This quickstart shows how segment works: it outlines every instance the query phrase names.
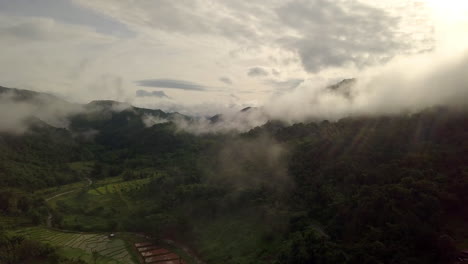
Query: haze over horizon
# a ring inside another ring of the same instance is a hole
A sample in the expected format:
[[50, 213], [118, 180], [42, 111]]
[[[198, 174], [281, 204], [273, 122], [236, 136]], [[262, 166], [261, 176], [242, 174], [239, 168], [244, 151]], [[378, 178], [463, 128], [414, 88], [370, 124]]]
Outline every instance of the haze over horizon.
[[[124, 1], [52, 0], [38, 1], [22, 0], [14, 1], [0, 0], [0, 37], [2, 70], [0, 74], [0, 85], [52, 93], [73, 102], [85, 103], [97, 99], [109, 99], [127, 102], [139, 106], [196, 115], [206, 115], [236, 111], [247, 106], [264, 106], [270, 115], [294, 121], [320, 115], [335, 117], [350, 113], [375, 112], [391, 112], [454, 102], [463, 104], [467, 94], [465, 69], [468, 65], [468, 37], [464, 34], [468, 25], [468, 5], [462, 1], [412, 0], [359, 1], [299, 0], [280, 1], [276, 0], [236, 3], [228, 1]], [[320, 89], [346, 78], [358, 78], [359, 82], [353, 92], [356, 97], [351, 103], [340, 97], [324, 95]]]

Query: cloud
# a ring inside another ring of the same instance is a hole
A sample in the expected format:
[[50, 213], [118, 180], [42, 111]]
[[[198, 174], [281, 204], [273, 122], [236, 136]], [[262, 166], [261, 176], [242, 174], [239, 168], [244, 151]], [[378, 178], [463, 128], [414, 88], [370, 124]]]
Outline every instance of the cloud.
[[[2, 85], [38, 91], [45, 91], [69, 98], [75, 102], [87, 102], [98, 98], [117, 99], [120, 94], [114, 92], [117, 83], [109, 83], [109, 87], [105, 87], [102, 83], [97, 84], [102, 76], [108, 76], [107, 72], [113, 67], [108, 65], [109, 53], [118, 38], [109, 35], [101, 34], [86, 26], [60, 23], [50, 18], [8, 16], [0, 13], [0, 57], [1, 65], [0, 78]], [[121, 80], [121, 76], [116, 77]]]
[[233, 83], [231, 79], [227, 77], [223, 77], [219, 78], [220, 81], [226, 84], [231, 85]]
[[[195, 121], [175, 122], [180, 129], [198, 134], [209, 133], [242, 132], [264, 124], [270, 120], [280, 120], [287, 124], [302, 122], [320, 121], [325, 119], [334, 121], [347, 117], [353, 117], [410, 114], [415, 113], [431, 107], [443, 106], [451, 109], [468, 111], [468, 76], [466, 72], [468, 65], [468, 51], [452, 54], [444, 52], [429, 54], [421, 54], [408, 57], [399, 57], [386, 65], [370, 69], [357, 76], [356, 81], [352, 80], [343, 81], [339, 85], [331, 87], [327, 79], [305, 80], [300, 85], [286, 93], [277, 93], [272, 96], [268, 103], [251, 111], [243, 112], [234, 112], [223, 114], [214, 124], [207, 119], [199, 119]], [[279, 81], [280, 86], [285, 85]]]
[[[257, 19], [246, 12], [242, 12], [238, 4], [233, 5], [227, 2], [223, 2], [200, 0], [185, 0], [175, 1], [169, 0], [130, 2], [122, 0], [105, 0], [101, 1], [83, 0], [74, 0], [79, 4], [86, 7], [128, 24], [130, 28], [137, 30], [155, 30], [173, 33], [180, 33], [192, 35], [211, 35], [222, 36], [226, 38], [245, 41], [258, 38], [258, 33], [250, 27], [254, 23]], [[245, 11], [253, 12], [252, 7], [249, 8]]]
[[49, 95], [35, 93], [28, 91], [24, 91], [0, 87], [0, 132], [19, 133], [23, 133], [27, 131], [32, 123], [39, 123], [34, 121], [34, 117], [52, 126], [64, 128], [68, 126], [68, 116], [83, 110], [83, 108], [79, 105], [72, 104]]
[[78, 40], [91, 40], [95, 41], [94, 45], [102, 41], [109, 43], [116, 39], [113, 37], [100, 34], [89, 30], [85, 27], [77, 25], [65, 25], [57, 22], [50, 18], [28, 18], [22, 17], [0, 16], [0, 36], [3, 41], [21, 41], [44, 42], [61, 41], [69, 43]]
[[327, 89], [328, 84], [324, 82], [307, 82], [291, 92], [273, 98], [269, 103], [265, 105], [264, 110], [270, 118], [283, 120], [290, 123], [327, 119], [334, 120], [350, 116], [368, 116], [389, 115], [407, 113], [414, 113], [430, 107], [439, 106], [468, 109], [468, 77], [464, 72], [468, 67], [468, 50], [463, 53], [450, 55], [446, 53], [417, 55], [410, 57], [399, 57], [387, 65], [371, 69], [359, 75], [355, 84], [346, 87], [346, 93], [340, 93], [335, 90]]
[[250, 77], [264, 77], [269, 75], [268, 71], [263, 68], [259, 67], [254, 67], [249, 69], [247, 75]]
[[[167, 76], [191, 81], [170, 80], [162, 87], [160, 78], [156, 84], [156, 90], [177, 89], [170, 93], [181, 104], [209, 103], [216, 102], [227, 105], [231, 102], [226, 93], [240, 94], [240, 100], [260, 103], [268, 100], [271, 94], [263, 81], [270, 78], [280, 82], [290, 79], [315, 78], [318, 72], [324, 79], [353, 76], [371, 66], [387, 63], [397, 56], [419, 52], [422, 46], [432, 48], [430, 26], [424, 26], [428, 19], [423, 15], [413, 15], [413, 9], [422, 10], [421, 6], [395, 9], [393, 2], [422, 2], [418, 0], [384, 0], [380, 1], [362, 0], [291, 0], [233, 1], [189, 0], [172, 1], [82, 0], [68, 0], [56, 5], [57, 0], [44, 0], [44, 3], [27, 5], [28, 0], [0, 2], [0, 60], [3, 66], [0, 72], [0, 78], [4, 85], [57, 93], [80, 103], [95, 99], [136, 100], [135, 91], [141, 88], [133, 80], [143, 80], [142, 86], [153, 87], [147, 76]], [[247, 70], [259, 66], [269, 74], [258, 76], [260, 81], [248, 77]], [[227, 75], [235, 84], [228, 91], [205, 85], [216, 83], [225, 87], [229, 84], [218, 79]], [[205, 89], [210, 92], [185, 95], [182, 90], [200, 91]], [[114, 89], [114, 80], [118, 80], [118, 89]], [[277, 85], [287, 88], [287, 83]]]
[[243, 112], [239, 110], [235, 111], [227, 111], [224, 109], [224, 113], [219, 116], [218, 121], [213, 123], [208, 117], [201, 117], [194, 120], [177, 119], [173, 121], [177, 125], [178, 129], [196, 134], [217, 133], [230, 133], [245, 132], [255, 127], [265, 124], [268, 120], [268, 116], [264, 112], [255, 110]]
[[391, 15], [383, 9], [376, 8], [358, 1], [340, 1], [318, 0], [309, 1], [303, 0], [292, 0], [277, 9], [277, 13], [282, 22], [298, 33], [294, 35], [283, 37], [279, 41], [285, 48], [297, 52], [306, 71], [316, 73], [329, 68], [355, 67], [360, 68], [371, 65], [386, 63], [399, 54], [412, 52], [413, 46], [421, 45], [420, 41], [414, 40], [411, 44], [404, 41], [409, 37], [401, 33], [400, 17]]
[[[35, 17], [46, 17], [69, 24], [88, 26], [93, 28], [98, 32], [113, 35], [133, 36], [134, 34], [123, 24], [118, 21], [94, 12], [90, 9], [84, 8], [74, 4], [73, 1], [41, 0], [43, 1], [18, 0], [13, 1], [1, 1], [0, 5], [2, 13], [8, 13], [9, 15], [13, 15]], [[70, 10], [74, 10], [71, 13]]]
[[[292, 179], [288, 173], [288, 168], [286, 162], [290, 150], [284, 145], [266, 136], [259, 136], [255, 138], [249, 138], [226, 140], [221, 148], [216, 153], [213, 158], [216, 162], [212, 174], [210, 172], [207, 180], [223, 186], [229, 186], [229, 188], [245, 190], [258, 188], [260, 186], [271, 192], [280, 192], [289, 191], [293, 184]], [[251, 164], [259, 165], [254, 167]]]
[[139, 97], [152, 97], [165, 98], [170, 99], [170, 97], [166, 95], [164, 91], [151, 91], [151, 92], [144, 90], [137, 90], [136, 92], [136, 96]]
[[283, 81], [279, 81], [271, 79], [264, 82], [266, 85], [274, 87], [276, 90], [283, 91], [289, 91], [296, 88], [297, 87], [302, 83], [304, 82], [304, 79], [298, 79], [292, 78], [294, 79], [290, 79]]
[[170, 79], [148, 79], [146, 80], [142, 80], [136, 81], [136, 84], [140, 86], [149, 87], [164, 88], [177, 89], [193, 91], [204, 91], [208, 89], [208, 87], [202, 85], [187, 81]]
[[150, 115], [144, 115], [142, 118], [142, 122], [144, 123], [146, 127], [150, 127], [154, 125], [161, 124], [169, 122], [167, 119], [165, 119]]

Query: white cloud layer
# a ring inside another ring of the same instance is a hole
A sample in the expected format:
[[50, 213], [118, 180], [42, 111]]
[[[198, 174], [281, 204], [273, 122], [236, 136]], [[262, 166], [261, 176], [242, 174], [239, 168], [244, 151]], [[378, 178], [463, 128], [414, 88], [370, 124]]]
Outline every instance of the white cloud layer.
[[[368, 110], [377, 111], [384, 109], [391, 111], [430, 105], [443, 101], [455, 101], [465, 95], [460, 87], [464, 79], [456, 78], [458, 65], [465, 66], [463, 49], [468, 42], [465, 34], [468, 5], [459, 5], [459, 1], [387, 0], [380, 1], [362, 0], [271, 0], [236, 1], [218, 0], [143, 1], [121, 0], [64, 0], [57, 9], [29, 8], [26, 0], [15, 2], [0, 0], [0, 85], [51, 92], [76, 102], [86, 102], [96, 99], [114, 99], [138, 105], [201, 115], [236, 111], [248, 105], [259, 106], [263, 105], [274, 118], [286, 112], [289, 120], [299, 120], [316, 115], [336, 116]], [[320, 92], [324, 85], [349, 77], [356, 77], [360, 80], [354, 91], [356, 97], [352, 103], [342, 98]], [[142, 80], [158, 80], [156, 93], [150, 88], [145, 88], [148, 93], [136, 92], [142, 88], [137, 83]], [[199, 89], [173, 89], [180, 86], [180, 80]], [[160, 80], [172, 81], [163, 88]], [[47, 0], [43, 4], [52, 6], [53, 0]], [[62, 13], [74, 13], [68, 18]]]

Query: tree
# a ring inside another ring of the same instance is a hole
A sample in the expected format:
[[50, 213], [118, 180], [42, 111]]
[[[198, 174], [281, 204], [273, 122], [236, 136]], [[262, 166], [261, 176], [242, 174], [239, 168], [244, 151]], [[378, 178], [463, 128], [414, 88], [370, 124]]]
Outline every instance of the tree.
[[98, 260], [100, 256], [98, 252], [93, 250], [92, 253], [92, 257], [94, 264], [97, 264], [97, 260]]

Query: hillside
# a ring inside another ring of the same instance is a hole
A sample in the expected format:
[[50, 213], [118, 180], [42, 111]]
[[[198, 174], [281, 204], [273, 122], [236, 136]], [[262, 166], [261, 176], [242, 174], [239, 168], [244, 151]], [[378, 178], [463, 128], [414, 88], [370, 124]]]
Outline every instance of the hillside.
[[[208, 263], [452, 263], [457, 252], [468, 246], [468, 230], [464, 224], [468, 218], [466, 189], [468, 185], [468, 112], [440, 107], [427, 109], [419, 113], [401, 115], [345, 118], [335, 122], [323, 121], [287, 125], [279, 121], [272, 121], [241, 134], [212, 133], [197, 135], [181, 131], [175, 121], [181, 115], [140, 108], [112, 101], [94, 101], [67, 115], [68, 127], [58, 128], [31, 116], [28, 128], [24, 133], [1, 132], [0, 137], [0, 171], [2, 216], [22, 218], [31, 225], [45, 225], [49, 211], [54, 215], [53, 225], [60, 229], [91, 232], [144, 232], [159, 241], [170, 239], [182, 242]], [[48, 203], [43, 199], [63, 189], [72, 192]], [[93, 185], [77, 189], [68, 183], [82, 182], [88, 177]], [[37, 94], [19, 91], [21, 100], [34, 100]], [[161, 121], [147, 124], [144, 119], [149, 116]], [[21, 231], [23, 227], [13, 225], [7, 228]]]

